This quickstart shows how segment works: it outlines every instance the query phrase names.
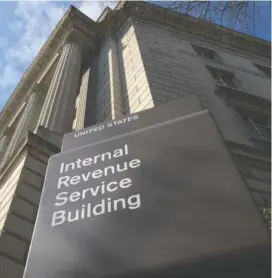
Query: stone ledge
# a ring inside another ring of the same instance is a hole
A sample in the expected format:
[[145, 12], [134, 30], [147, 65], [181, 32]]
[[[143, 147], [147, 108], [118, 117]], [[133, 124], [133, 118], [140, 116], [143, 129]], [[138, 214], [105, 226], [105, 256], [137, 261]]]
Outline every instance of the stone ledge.
[[21, 264], [25, 263], [26, 256], [28, 249], [28, 244], [25, 242], [4, 231], [1, 235], [0, 238], [0, 253], [8, 258]]
[[24, 265], [19, 264], [11, 260], [5, 256], [4, 255], [0, 255], [0, 265], [1, 273], [0, 271], [1, 277], [2, 278], [22, 278], [23, 273], [24, 269]]
[[126, 5], [130, 5], [132, 10], [135, 15], [147, 20], [174, 27], [174, 28], [195, 36], [205, 38], [212, 41], [220, 42], [225, 45], [231, 46], [239, 49], [243, 51], [254, 53], [262, 57], [270, 57], [270, 43], [252, 36], [245, 34], [211, 23], [189, 16], [184, 16], [177, 12], [173, 11], [147, 3], [140, 2], [136, 5], [125, 3], [124, 8], [125, 10]]
[[260, 148], [254, 147], [253, 146], [236, 143], [237, 142], [226, 141], [227, 146], [232, 154], [247, 158], [259, 160], [266, 163], [271, 163], [270, 155], [271, 154], [267, 152]]
[[260, 192], [264, 192], [268, 194], [271, 194], [271, 190], [270, 183], [262, 182], [263, 181], [258, 181], [258, 180], [246, 177], [245, 176], [246, 183], [247, 183], [249, 188], [252, 190]]
[[40, 133], [41, 136], [44, 135], [44, 137], [43, 138], [35, 134], [31, 132], [28, 132], [27, 134], [14, 151], [14, 153], [9, 158], [6, 162], [4, 166], [0, 171], [0, 184], [2, 183], [12, 170], [12, 169], [19, 159], [23, 158], [22, 157], [27, 155], [29, 151], [33, 150], [33, 149], [38, 151], [39, 153], [46, 154], [48, 157], [56, 153], [60, 152], [60, 146], [61, 145], [57, 146], [48, 140], [50, 140], [50, 134], [54, 133], [44, 128], [43, 129], [43, 133]]

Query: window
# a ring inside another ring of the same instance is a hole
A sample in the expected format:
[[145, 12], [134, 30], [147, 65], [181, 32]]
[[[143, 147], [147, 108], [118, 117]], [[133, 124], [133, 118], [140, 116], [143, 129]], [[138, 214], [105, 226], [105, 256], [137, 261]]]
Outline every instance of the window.
[[192, 44], [192, 45], [194, 49], [197, 53], [198, 55], [208, 59], [215, 60], [217, 59], [217, 55], [215, 51], [214, 50], [203, 47], [202, 47], [195, 45]]
[[230, 72], [225, 71], [220, 69], [207, 66], [208, 69], [212, 75], [217, 81], [219, 83], [225, 86], [234, 87], [232, 88], [237, 88], [237, 87], [234, 81], [234, 74]]
[[269, 67], [264, 66], [257, 63], [253, 63], [258, 69], [261, 73], [267, 77], [271, 78], [271, 68]]
[[271, 139], [271, 127], [270, 123], [269, 118], [268, 116], [258, 115], [249, 115], [240, 111], [238, 112], [241, 118], [246, 125], [251, 134], [251, 137], [254, 139], [265, 141], [269, 142]]

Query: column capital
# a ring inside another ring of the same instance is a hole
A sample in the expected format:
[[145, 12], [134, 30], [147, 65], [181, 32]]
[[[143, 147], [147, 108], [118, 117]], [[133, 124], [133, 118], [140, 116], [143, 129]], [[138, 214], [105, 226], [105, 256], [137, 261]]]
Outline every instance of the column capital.
[[12, 134], [14, 130], [10, 127], [9, 127], [5, 128], [5, 129], [1, 135], [1, 137], [13, 135]]
[[41, 85], [36, 82], [35, 83], [32, 87], [30, 92], [25, 99], [26, 104], [29, 100], [30, 99], [34, 97], [34, 95], [40, 96], [39, 95], [45, 92], [44, 91], [43, 89], [42, 91]]
[[81, 54], [81, 56], [83, 51], [86, 47], [82, 41], [81, 42], [80, 38], [76, 32], [77, 31], [72, 30], [65, 38], [62, 42], [62, 43], [58, 50], [58, 53], [61, 55], [64, 49], [64, 47], [70, 44], [74, 44], [78, 46]]
[[40, 84], [39, 85], [36, 81], [31, 90], [31, 93], [36, 93], [42, 90], [39, 88], [41, 87]]
[[69, 43], [75, 43], [79, 45], [81, 44], [80, 36], [79, 35], [74, 28], [67, 36], [64, 41], [64, 44]]
[[84, 31], [74, 28], [73, 27], [64, 40], [59, 50], [60, 55], [67, 44], [76, 44], [79, 48], [80, 53], [83, 58], [82, 61], [82, 67], [89, 66], [90, 62], [90, 58], [94, 55], [96, 55], [97, 50], [96, 46], [96, 42], [94, 38], [92, 38], [88, 33], [87, 35]]
[[37, 95], [37, 91], [35, 91], [37, 90], [33, 91], [26, 97], [25, 101], [27, 104], [29, 100], [35, 95]]
[[70, 31], [66, 37], [63, 42], [62, 47], [68, 43], [69, 44], [75, 43], [76, 44], [79, 46], [82, 52], [83, 56], [84, 56], [84, 53], [83, 52], [93, 52], [96, 48], [96, 43], [94, 38], [90, 37], [90, 35], [85, 33], [84, 31], [74, 28], [70, 30]]

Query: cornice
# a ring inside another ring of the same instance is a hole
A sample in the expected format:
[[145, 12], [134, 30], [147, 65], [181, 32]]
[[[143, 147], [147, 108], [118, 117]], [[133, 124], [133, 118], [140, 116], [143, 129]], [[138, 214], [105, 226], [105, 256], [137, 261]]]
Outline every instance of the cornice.
[[105, 18], [108, 13], [113, 12], [111, 11], [113, 10], [108, 7], [106, 7], [97, 20], [97, 22], [100, 22]]
[[140, 19], [161, 25], [168, 26], [176, 30], [194, 37], [198, 39], [204, 39], [213, 42], [218, 45], [222, 45], [224, 47], [230, 47], [248, 54], [249, 53], [256, 56], [271, 59], [271, 46], [270, 42], [242, 33], [199, 19], [187, 15], [183, 15], [178, 12], [161, 7], [153, 5], [149, 3], [141, 1], [119, 1], [114, 11], [105, 10], [103, 18], [100, 25], [100, 35], [104, 35], [106, 30], [110, 28], [113, 29], [122, 24], [128, 17], [132, 17], [136, 19]]
[[157, 22], [162, 24], [171, 26], [176, 29], [183, 31], [193, 36], [205, 38], [218, 44], [222, 44], [226, 46], [230, 46], [243, 51], [252, 53], [262, 57], [269, 58], [271, 54], [270, 50], [271, 46], [270, 42], [265, 41], [261, 39], [245, 34], [236, 31], [202, 20], [189, 16], [184, 16], [177, 12], [150, 4], [149, 3], [139, 2], [133, 9], [136, 15], [147, 20]]

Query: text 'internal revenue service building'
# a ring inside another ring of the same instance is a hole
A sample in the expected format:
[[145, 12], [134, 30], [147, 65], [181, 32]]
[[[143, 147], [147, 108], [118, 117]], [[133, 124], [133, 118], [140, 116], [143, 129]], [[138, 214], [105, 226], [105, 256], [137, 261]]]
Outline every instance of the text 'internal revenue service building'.
[[75, 136], [75, 133], [68, 134], [64, 140], [63, 152], [50, 158], [32, 243], [24, 278], [53, 278], [92, 277], [96, 278], [127, 277], [217, 277], [257, 277], [269, 272], [267, 260], [268, 233], [245, 185], [231, 159], [209, 112], [203, 111], [195, 98], [184, 100], [133, 115], [128, 120], [113, 124], [104, 124], [104, 128], [91, 127], [82, 131], [82, 136]]

